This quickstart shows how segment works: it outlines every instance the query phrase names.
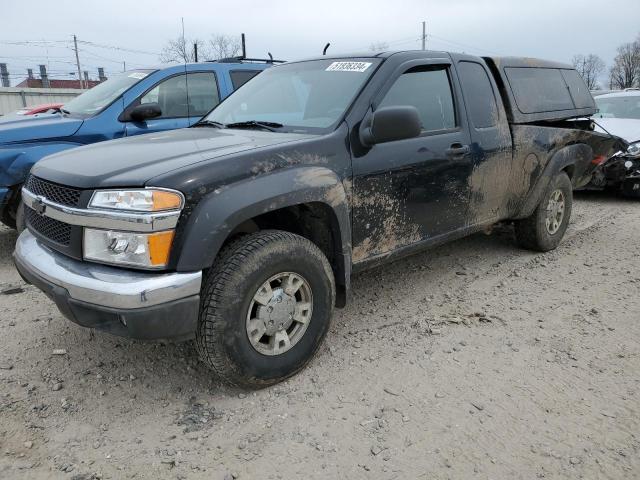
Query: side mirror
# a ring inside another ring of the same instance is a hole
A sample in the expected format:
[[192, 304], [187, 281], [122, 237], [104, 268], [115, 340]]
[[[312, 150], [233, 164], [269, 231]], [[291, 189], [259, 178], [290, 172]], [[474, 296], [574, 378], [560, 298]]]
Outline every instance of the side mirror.
[[422, 130], [421, 121], [417, 109], [412, 106], [391, 106], [380, 108], [372, 114], [368, 123], [361, 131], [360, 138], [363, 144], [369, 146], [379, 143], [418, 137]]
[[161, 107], [156, 103], [145, 103], [132, 108], [128, 113], [130, 118], [134, 121], [142, 121], [158, 117], [162, 115]]

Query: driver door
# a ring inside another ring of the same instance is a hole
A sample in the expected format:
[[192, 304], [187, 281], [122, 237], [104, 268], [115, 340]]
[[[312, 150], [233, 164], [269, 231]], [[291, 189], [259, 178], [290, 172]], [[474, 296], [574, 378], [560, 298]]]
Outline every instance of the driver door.
[[390, 87], [382, 91], [373, 102], [374, 109], [389, 106], [414, 106], [418, 111], [422, 125], [422, 132], [419, 137], [376, 144], [364, 155], [353, 160], [354, 185], [353, 218], [353, 259], [355, 263], [387, 254], [422, 241], [434, 241], [465, 226], [469, 196], [468, 181], [472, 167], [470, 152], [470, 136], [462, 106], [457, 100], [459, 87], [450, 64], [443, 63], [434, 63], [428, 61], [410, 62], [399, 68]]

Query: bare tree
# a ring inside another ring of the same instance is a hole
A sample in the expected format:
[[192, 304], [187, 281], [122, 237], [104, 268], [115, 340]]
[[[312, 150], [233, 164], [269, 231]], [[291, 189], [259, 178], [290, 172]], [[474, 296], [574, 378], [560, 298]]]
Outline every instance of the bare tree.
[[379, 42], [374, 42], [370, 44], [369, 50], [373, 52], [376, 52], [385, 51], [389, 49], [389, 45], [387, 42], [381, 41]]
[[215, 60], [237, 56], [241, 54], [241, 42], [239, 38], [233, 36], [223, 35], [212, 35], [208, 43], [208, 59]]
[[633, 42], [624, 44], [618, 47], [614, 63], [610, 71], [610, 86], [613, 88], [618, 88], [622, 89], [636, 86], [640, 86], [640, 38]]
[[573, 57], [572, 61], [573, 65], [584, 80], [587, 86], [591, 90], [598, 88], [598, 78], [605, 68], [605, 63], [598, 55], [592, 54], [585, 55], [579, 54]]
[[206, 51], [204, 51], [205, 45], [201, 40], [195, 39], [186, 39], [179, 35], [176, 39], [169, 40], [163, 49], [160, 55], [160, 61], [166, 63], [173, 62], [186, 63], [195, 61], [194, 44], [198, 44], [199, 56], [200, 58], [204, 58], [208, 56]]

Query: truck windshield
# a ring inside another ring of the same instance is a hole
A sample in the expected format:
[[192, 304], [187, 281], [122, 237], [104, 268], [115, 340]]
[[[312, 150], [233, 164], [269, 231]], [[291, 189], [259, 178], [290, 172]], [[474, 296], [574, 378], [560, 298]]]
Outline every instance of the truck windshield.
[[639, 95], [635, 95], [612, 97], [596, 97], [595, 100], [598, 110], [599, 110], [595, 117], [606, 118], [617, 118], [640, 119], [640, 93]]
[[319, 132], [334, 126], [340, 120], [355, 97], [380, 62], [380, 59], [366, 58], [366, 59], [330, 60], [319, 60], [286, 64], [267, 69], [248, 82], [214, 109], [203, 121], [228, 126], [236, 128], [243, 124], [250, 127], [266, 123], [277, 131]]
[[82, 116], [91, 116], [98, 113], [110, 104], [123, 93], [137, 83], [150, 74], [153, 71], [147, 70], [141, 70], [137, 71], [129, 71], [113, 77], [85, 92], [64, 105], [62, 109], [66, 113]]

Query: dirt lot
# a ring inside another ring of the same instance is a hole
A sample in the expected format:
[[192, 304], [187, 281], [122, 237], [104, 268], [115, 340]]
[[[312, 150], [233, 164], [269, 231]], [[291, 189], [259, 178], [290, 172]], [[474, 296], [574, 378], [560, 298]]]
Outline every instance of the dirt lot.
[[0, 324], [0, 479], [41, 478], [88, 479], [96, 478], [317, 479], [425, 479], [640, 478], [640, 204], [599, 194], [580, 194], [566, 241], [554, 253], [534, 254], [516, 249], [508, 230], [472, 237], [355, 277], [353, 301], [338, 313], [320, 354], [303, 373], [281, 385], [252, 394], [220, 386], [199, 363], [191, 344], [165, 345], [137, 343], [87, 331], [65, 320], [43, 294], [20, 280], [10, 261], [15, 232], [0, 229]]

